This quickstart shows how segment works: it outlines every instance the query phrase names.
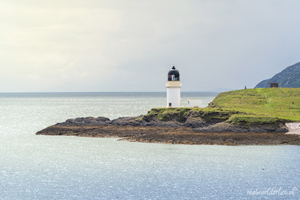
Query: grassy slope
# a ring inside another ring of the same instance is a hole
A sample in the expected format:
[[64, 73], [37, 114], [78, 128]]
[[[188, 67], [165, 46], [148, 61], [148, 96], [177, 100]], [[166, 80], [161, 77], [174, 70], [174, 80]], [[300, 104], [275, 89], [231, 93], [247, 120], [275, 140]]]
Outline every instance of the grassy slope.
[[300, 88], [259, 88], [255, 89], [251, 89], [232, 91], [219, 94], [213, 101], [213, 107], [220, 107], [225, 109], [236, 110], [249, 114], [262, 116], [269, 117], [275, 117], [287, 121], [300, 121]]
[[300, 88], [259, 88], [255, 89], [251, 89], [231, 91], [219, 94], [207, 108], [163, 108], [153, 109], [144, 117], [149, 119], [155, 117], [162, 121], [168, 121], [173, 120], [182, 121], [190, 116], [201, 119], [210, 120], [226, 120], [230, 123], [243, 123], [249, 126], [253, 124], [262, 124], [266, 123], [268, 124], [292, 121], [300, 121]]

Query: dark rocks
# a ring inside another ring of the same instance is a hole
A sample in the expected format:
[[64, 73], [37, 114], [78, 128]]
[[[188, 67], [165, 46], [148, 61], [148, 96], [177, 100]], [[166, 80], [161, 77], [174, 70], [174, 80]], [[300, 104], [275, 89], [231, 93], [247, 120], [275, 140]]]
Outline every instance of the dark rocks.
[[258, 125], [250, 127], [248, 127], [244, 125], [239, 125], [231, 124], [224, 122], [220, 122], [222, 123], [218, 123], [211, 125], [207, 126], [193, 129], [193, 131], [198, 132], [212, 132], [219, 133], [223, 132], [242, 133], [268, 133], [272, 132], [277, 133], [283, 133], [288, 132], [288, 128], [283, 125], [267, 125], [269, 124], [262, 125]]
[[252, 132], [261, 133], [278, 132], [276, 133], [283, 132], [288, 132], [287, 126], [281, 125], [275, 125], [269, 124], [259, 125], [248, 127], [244, 125], [240, 125], [232, 124], [224, 122], [206, 123], [206, 121], [198, 118], [192, 117], [187, 118], [184, 122], [180, 122], [175, 120], [173, 121], [160, 121], [154, 118], [151, 120], [146, 120], [148, 121], [143, 120], [143, 116], [137, 117], [121, 117], [113, 120], [103, 117], [94, 118], [92, 117], [81, 118], [71, 119], [66, 120], [66, 122], [55, 124], [61, 126], [99, 126], [106, 125], [121, 126], [132, 126], [155, 127], [185, 127], [194, 128], [193, 131], [196, 132], [212, 132], [219, 133], [223, 132], [242, 133]]
[[87, 117], [85, 118], [81, 118], [69, 119], [62, 123], [57, 123], [57, 125], [62, 126], [94, 126], [105, 125], [109, 123], [110, 121], [110, 119], [105, 117], [100, 117], [96, 118], [92, 117]]
[[123, 138], [122, 140], [145, 142], [172, 143], [173, 144], [203, 144], [234, 145], [268, 145], [287, 144], [300, 145], [300, 138], [296, 135], [289, 135], [285, 134], [288, 130], [284, 125], [276, 124], [269, 124], [257, 125], [250, 127], [243, 125], [232, 124], [224, 122], [214, 123], [208, 123], [204, 120], [196, 116], [189, 116], [183, 123], [175, 120], [169, 121], [160, 121], [155, 118], [149, 119], [147, 121], [143, 120], [143, 116], [137, 117], [122, 117], [113, 120], [103, 117], [94, 118], [92, 117], [69, 119], [62, 123], [51, 126], [36, 133], [38, 135], [59, 135], [89, 137], [114, 137]]
[[164, 122], [160, 121], [151, 121], [153, 122], [141, 123], [141, 126], [145, 126], [146, 124], [146, 126], [161, 127], [183, 127], [183, 124], [179, 122], [169, 121]]
[[108, 123], [109, 124], [119, 126], [138, 126], [142, 123], [137, 119], [140, 117], [121, 117], [117, 119], [115, 119], [113, 120]]
[[190, 118], [187, 119], [183, 125], [186, 127], [190, 127], [195, 128], [202, 127], [200, 128], [205, 127], [209, 125], [203, 120], [198, 119], [190, 117]]
[[92, 137], [115, 137], [122, 138], [122, 140], [126, 140], [134, 142], [160, 143], [181, 144], [202, 144], [214, 145], [212, 144], [221, 145], [272, 145], [285, 144], [300, 145], [300, 137], [297, 135], [288, 135], [284, 133], [244, 133], [222, 132], [218, 133], [214, 132], [213, 133], [193, 132], [192, 128], [184, 127], [173, 127], [129, 126], [103, 125], [101, 126], [66, 126], [54, 125], [40, 131], [35, 134], [40, 135], [60, 135], [69, 136]]
[[112, 120], [109, 119], [104, 117], [100, 117], [96, 118], [90, 117], [83, 118], [69, 119], [62, 123], [58, 123], [55, 125], [62, 126], [97, 126], [104, 125], [125, 126], [143, 126], [148, 127], [146, 126], [161, 127], [186, 127], [184, 126], [191, 127], [195, 127], [201, 122], [198, 122], [199, 120], [194, 121], [194, 125], [190, 122], [186, 124], [175, 121], [165, 121], [167, 122], [151, 120], [153, 121], [145, 121], [141, 120], [142, 116], [138, 116], [140, 117], [122, 117]]

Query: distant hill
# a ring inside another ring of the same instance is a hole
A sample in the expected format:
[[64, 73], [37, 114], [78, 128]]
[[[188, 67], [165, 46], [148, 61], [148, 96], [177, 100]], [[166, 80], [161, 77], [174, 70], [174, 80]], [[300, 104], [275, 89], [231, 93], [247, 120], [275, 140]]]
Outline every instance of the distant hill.
[[270, 79], [264, 80], [255, 86], [255, 88], [266, 88], [270, 87], [270, 82], [275, 82], [279, 83], [279, 87], [296, 88], [300, 88], [300, 62], [286, 68], [281, 72], [277, 74]]

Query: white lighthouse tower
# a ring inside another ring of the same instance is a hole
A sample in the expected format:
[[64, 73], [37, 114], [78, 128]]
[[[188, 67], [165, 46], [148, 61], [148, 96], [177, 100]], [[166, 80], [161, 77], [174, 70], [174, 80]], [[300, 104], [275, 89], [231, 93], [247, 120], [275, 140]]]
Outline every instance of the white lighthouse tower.
[[173, 66], [172, 70], [169, 71], [168, 76], [168, 82], [166, 83], [167, 93], [167, 106], [168, 108], [177, 107], [181, 107], [181, 96], [180, 89], [182, 86], [182, 84], [180, 82], [180, 75], [178, 70], [176, 70], [174, 66]]

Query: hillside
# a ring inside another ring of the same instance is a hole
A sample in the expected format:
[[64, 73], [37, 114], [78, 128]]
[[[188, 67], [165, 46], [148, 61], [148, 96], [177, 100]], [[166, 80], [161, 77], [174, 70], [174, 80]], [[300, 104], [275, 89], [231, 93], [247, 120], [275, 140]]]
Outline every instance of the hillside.
[[288, 121], [300, 121], [300, 88], [255, 88], [257, 89], [252, 89], [231, 91], [219, 94], [213, 101], [212, 106], [221, 108], [226, 109], [235, 110], [246, 113], [248, 115], [258, 115], [272, 117]]
[[178, 121], [183, 122], [191, 117], [208, 122], [220, 122], [225, 121], [232, 124], [244, 124], [248, 126], [260, 124], [275, 124], [296, 121], [300, 121], [300, 88], [259, 88], [255, 89], [249, 89], [232, 91], [221, 93], [213, 100], [207, 108], [175, 108], [171, 109], [165, 108], [152, 109], [148, 114], [143, 117], [143, 120], [147, 120], [155, 118], [161, 121]]
[[278, 82], [280, 87], [295, 88], [299, 88], [300, 86], [300, 62], [288, 67], [281, 72], [277, 74], [270, 79], [264, 80], [255, 86], [255, 88], [269, 88], [270, 86], [270, 82]]

